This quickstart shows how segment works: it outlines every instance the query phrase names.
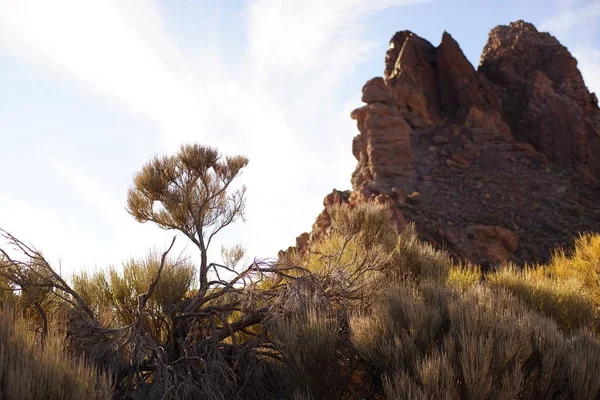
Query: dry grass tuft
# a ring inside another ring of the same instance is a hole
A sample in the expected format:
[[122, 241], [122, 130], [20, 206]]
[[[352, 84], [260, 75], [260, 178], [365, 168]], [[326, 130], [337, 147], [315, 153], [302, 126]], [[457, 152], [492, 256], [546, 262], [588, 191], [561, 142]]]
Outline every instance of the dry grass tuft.
[[7, 307], [3, 307], [0, 311], [0, 396], [4, 399], [54, 399], [58, 400], [99, 399], [112, 399], [112, 389], [109, 379], [86, 364], [83, 360], [70, 357], [65, 351], [64, 341], [54, 333], [50, 332], [42, 345], [37, 334], [31, 330], [31, 325], [23, 318]]

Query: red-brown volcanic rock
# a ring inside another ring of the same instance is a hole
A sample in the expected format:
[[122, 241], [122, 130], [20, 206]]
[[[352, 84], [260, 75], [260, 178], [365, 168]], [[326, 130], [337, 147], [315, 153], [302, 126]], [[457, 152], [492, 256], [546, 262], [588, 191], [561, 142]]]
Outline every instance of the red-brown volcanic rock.
[[[438, 47], [408, 31], [395, 33], [386, 52], [384, 78], [372, 78], [363, 88], [363, 106], [353, 111], [351, 117], [356, 120], [359, 133], [353, 140], [352, 151], [359, 163], [351, 177], [353, 191], [334, 191], [325, 198], [324, 205], [345, 204], [352, 207], [361, 202], [375, 201], [389, 206], [400, 229], [413, 220], [421, 238], [445, 248], [453, 255], [487, 266], [510, 260], [521, 263], [547, 260], [553, 247], [570, 245], [580, 232], [600, 230], [600, 116], [596, 96], [587, 90], [574, 58], [554, 37], [537, 31], [533, 25], [520, 21], [492, 29], [477, 72], [466, 58], [456, 41], [445, 32]], [[325, 209], [317, 219], [310, 234], [302, 234], [297, 240], [296, 250], [306, 251], [312, 243], [327, 235], [330, 224], [329, 215]]]

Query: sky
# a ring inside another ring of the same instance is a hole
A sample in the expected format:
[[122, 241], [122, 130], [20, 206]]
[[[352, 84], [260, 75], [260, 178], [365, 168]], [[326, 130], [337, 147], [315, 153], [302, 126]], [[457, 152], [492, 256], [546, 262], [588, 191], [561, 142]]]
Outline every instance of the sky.
[[[361, 87], [368, 79], [383, 74], [383, 62], [390, 38], [396, 31], [408, 29], [438, 45], [444, 30], [452, 34], [475, 67], [492, 27], [523, 19], [556, 36], [577, 58], [586, 83], [592, 91], [600, 92], [600, 1], [568, 0], [480, 0], [231, 0], [223, 1], [95, 0], [0, 0], [0, 226], [36, 246], [65, 274], [120, 264], [122, 260], [143, 255], [151, 248], [166, 249], [174, 232], [164, 231], [150, 223], [138, 224], [126, 211], [126, 194], [135, 173], [155, 154], [173, 154], [184, 142], [215, 146], [224, 154], [243, 154], [251, 160], [238, 182], [248, 187], [247, 221], [227, 228], [212, 249], [210, 258], [217, 259], [220, 245], [240, 243], [247, 249], [248, 259], [275, 257], [278, 251], [294, 244], [296, 236], [309, 229], [322, 208], [323, 197], [334, 189], [350, 189], [350, 176], [356, 164], [351, 152], [352, 138], [359, 132], [348, 114], [360, 104]], [[195, 252], [179, 234], [176, 251], [194, 257]]]

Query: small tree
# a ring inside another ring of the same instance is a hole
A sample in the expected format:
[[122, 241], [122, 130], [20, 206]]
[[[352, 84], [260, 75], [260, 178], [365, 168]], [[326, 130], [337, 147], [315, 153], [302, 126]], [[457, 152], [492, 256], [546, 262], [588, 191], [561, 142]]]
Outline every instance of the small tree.
[[[151, 351], [140, 358], [143, 364], [149, 361], [156, 363], [152, 369], [155, 381], [160, 383], [149, 390], [169, 392], [177, 387], [184, 393], [209, 397], [218, 392], [232, 397], [236, 386], [235, 379], [256, 380], [251, 367], [241, 371], [232, 371], [238, 357], [243, 357], [247, 362], [261, 364], [261, 348], [268, 339], [266, 334], [249, 330], [266, 316], [269, 309], [267, 300], [276, 294], [271, 285], [259, 284], [267, 273], [284, 274], [283, 270], [256, 261], [240, 272], [235, 270], [244, 253], [239, 245], [223, 253], [223, 264], [208, 261], [208, 252], [215, 236], [225, 228], [244, 216], [246, 190], [244, 186], [234, 189], [231, 184], [241, 173], [249, 160], [242, 156], [223, 157], [215, 149], [194, 144], [182, 146], [179, 152], [170, 156], [155, 157], [136, 174], [133, 187], [128, 191], [127, 210], [139, 222], [155, 222], [161, 229], [181, 231], [199, 250], [200, 262], [196, 270], [199, 280], [198, 290], [173, 307], [168, 317], [171, 321], [169, 337], [164, 344], [144, 346]], [[137, 329], [136, 334], [145, 335], [146, 304], [159, 284], [171, 242], [146, 292], [138, 295]], [[223, 278], [222, 271], [228, 272], [230, 278]], [[264, 367], [257, 367], [255, 371], [262, 371]], [[195, 378], [188, 376], [194, 370]]]
[[245, 198], [245, 187], [229, 192], [230, 185], [248, 163], [248, 159], [242, 156], [222, 157], [215, 149], [195, 144], [182, 146], [178, 154], [170, 156], [156, 157], [147, 164], [134, 178], [134, 186], [128, 192], [128, 212], [138, 221], [143, 223], [149, 221], [153, 222], [163, 229], [182, 231], [200, 251], [199, 282], [200, 286], [196, 297], [189, 306], [190, 310], [198, 306], [202, 298], [209, 291], [208, 272], [211, 266], [208, 262], [208, 250], [215, 235], [238, 219], [244, 218]]

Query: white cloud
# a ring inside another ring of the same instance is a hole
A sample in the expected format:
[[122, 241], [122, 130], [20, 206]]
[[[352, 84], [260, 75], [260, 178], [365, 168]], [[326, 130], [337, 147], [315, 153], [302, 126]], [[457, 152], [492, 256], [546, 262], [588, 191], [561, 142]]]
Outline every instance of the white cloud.
[[98, 177], [94, 177], [82, 170], [82, 166], [76, 166], [68, 162], [65, 158], [60, 159], [54, 155], [51, 159], [51, 164], [54, 170], [62, 180], [67, 182], [69, 186], [77, 192], [83, 200], [91, 204], [96, 207], [112, 207], [116, 206], [116, 199], [110, 192], [106, 186]]
[[578, 66], [583, 76], [585, 82], [590, 92], [594, 92], [600, 95], [600, 50], [594, 49], [595, 48], [578, 47], [573, 50], [573, 55], [578, 61]]
[[22, 0], [18, 1], [2, 0], [0, 4], [0, 44], [10, 49], [11, 54], [53, 68], [99, 93], [119, 102], [134, 111], [156, 120], [165, 130], [178, 135], [197, 133], [206, 121], [206, 104], [187, 88], [182, 78], [186, 76], [184, 59], [173, 44], [161, 23], [157, 3], [153, 1], [130, 0], [124, 1], [55, 0], [51, 1]]
[[574, 8], [574, 1], [561, 1], [559, 5], [564, 10], [568, 10], [553, 18], [544, 22], [540, 27], [540, 30], [545, 31], [549, 31], [555, 34], [559, 34], [567, 31], [572, 28], [588, 24], [594, 25], [592, 21], [594, 19], [600, 17], [600, 2], [597, 1], [578, 8]]
[[[63, 216], [52, 210], [35, 207], [24, 201], [8, 194], [0, 194], [0, 227], [42, 251], [50, 263], [57, 267], [60, 263], [70, 266], [69, 269], [76, 265], [88, 265], [94, 261], [89, 258], [90, 254], [88, 251], [97, 247], [92, 239], [82, 234], [78, 226], [66, 223]], [[101, 263], [106, 259], [95, 259]]]

